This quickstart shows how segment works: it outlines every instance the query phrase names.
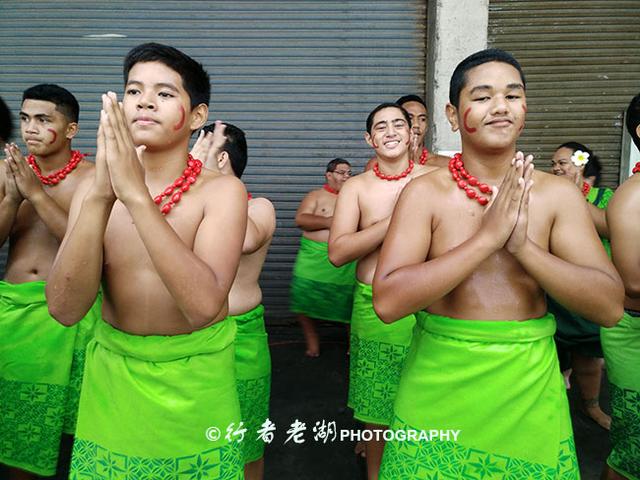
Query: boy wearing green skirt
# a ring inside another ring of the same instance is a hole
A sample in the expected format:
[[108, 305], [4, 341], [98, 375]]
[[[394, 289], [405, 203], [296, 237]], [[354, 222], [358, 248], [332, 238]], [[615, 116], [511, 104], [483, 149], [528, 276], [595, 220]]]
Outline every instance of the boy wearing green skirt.
[[[385, 430], [392, 419], [393, 405], [400, 374], [415, 322], [414, 316], [410, 314], [394, 325], [385, 325], [373, 310], [371, 287], [379, 253], [398, 195], [411, 179], [435, 171], [437, 167], [423, 166], [409, 159], [409, 147], [411, 122], [408, 113], [395, 103], [385, 103], [376, 107], [367, 117], [365, 139], [374, 150], [377, 161], [372, 169], [346, 182], [339, 195], [329, 237], [329, 259], [337, 267], [357, 260], [357, 283], [355, 289], [351, 322], [349, 395], [348, 404], [354, 411], [354, 417], [363, 422], [368, 430]], [[384, 442], [378, 433], [365, 443], [368, 478], [377, 478]]]
[[246, 228], [247, 194], [240, 180], [204, 169], [201, 162], [187, 155], [191, 133], [207, 121], [210, 92], [209, 76], [198, 62], [172, 47], [148, 42], [129, 51], [124, 63], [125, 92], [121, 104], [113, 91], [103, 95], [94, 176], [81, 184], [73, 198], [68, 229], [55, 262], [46, 291], [51, 313], [63, 325], [74, 325], [84, 314], [103, 283], [103, 320], [96, 327], [95, 339], [89, 343], [70, 474], [71, 479], [177, 478], [187, 476], [215, 479], [242, 479], [243, 463], [239, 442], [226, 431], [241, 421], [234, 371], [235, 322], [227, 319], [227, 297], [237, 270]]
[[62, 432], [71, 432], [78, 406], [74, 402], [76, 387], [81, 381], [82, 351], [99, 311], [99, 305], [94, 305], [80, 325], [68, 329], [60, 325], [49, 315], [45, 297], [45, 285], [60, 242], [64, 234], [73, 193], [81, 182], [92, 174], [93, 166], [80, 152], [71, 150], [71, 143], [78, 130], [79, 105], [75, 97], [67, 90], [57, 85], [43, 84], [28, 88], [23, 94], [20, 116], [21, 133], [29, 154], [26, 159], [15, 144], [7, 144], [4, 151], [6, 160], [0, 170], [0, 246], [9, 238], [10, 248], [5, 280], [0, 282], [0, 423], [0, 462], [12, 467], [10, 477], [28, 478], [33, 475], [53, 475], [56, 471]]
[[[374, 305], [381, 318], [390, 324], [410, 312], [418, 311], [416, 329], [402, 375], [394, 408], [393, 430], [460, 431], [458, 436], [429, 441], [394, 439], [386, 444], [380, 479], [473, 478], [579, 478], [567, 398], [553, 341], [554, 317], [547, 314], [544, 291], [570, 309], [589, 320], [611, 328], [622, 315], [623, 291], [621, 281], [601, 244], [581, 193], [570, 183], [534, 169], [531, 157], [516, 151], [516, 141], [524, 126], [526, 109], [525, 80], [519, 64], [509, 53], [493, 49], [477, 52], [461, 62], [452, 75], [447, 115], [453, 129], [461, 133], [462, 153], [454, 156], [448, 167], [413, 181], [402, 193], [382, 249], [374, 281]], [[574, 278], [590, 278], [589, 283], [575, 282]]]
[[305, 196], [296, 213], [295, 223], [303, 232], [300, 241], [300, 247], [295, 262], [290, 291], [290, 308], [296, 315], [304, 333], [306, 345], [306, 355], [310, 357], [320, 356], [319, 339], [314, 319], [339, 322], [349, 324], [353, 299], [353, 288], [355, 280], [355, 263], [352, 262], [340, 267], [333, 266], [329, 260], [327, 243], [338, 195], [343, 185], [352, 175], [350, 162], [340, 158], [336, 158], [327, 163], [325, 175], [326, 182], [323, 188], [314, 190]]
[[[229, 295], [229, 318], [237, 324], [235, 347], [235, 366], [242, 421], [247, 431], [241, 444], [244, 464], [245, 480], [261, 480], [264, 476], [264, 443], [257, 432], [268, 418], [271, 380], [271, 361], [264, 319], [264, 308], [261, 303], [262, 293], [258, 280], [276, 227], [276, 218], [274, 206], [267, 198], [253, 198], [249, 193], [247, 228], [238, 270]], [[212, 170], [241, 178], [247, 163], [247, 145], [244, 132], [234, 125], [217, 122], [204, 128], [192, 153], [198, 148], [203, 152], [199, 155], [206, 159], [205, 165]]]
[[[640, 280], [640, 188], [640, 161], [633, 169], [634, 174], [617, 189], [609, 205], [607, 212], [613, 261], [621, 275], [625, 288], [625, 315], [618, 325], [611, 329], [601, 329], [601, 339], [605, 357], [610, 388], [612, 413], [611, 434], [612, 450], [608, 458], [603, 477], [609, 480], [620, 479], [640, 480], [640, 372]], [[632, 99], [627, 109], [626, 126], [636, 146], [640, 149], [640, 94]]]

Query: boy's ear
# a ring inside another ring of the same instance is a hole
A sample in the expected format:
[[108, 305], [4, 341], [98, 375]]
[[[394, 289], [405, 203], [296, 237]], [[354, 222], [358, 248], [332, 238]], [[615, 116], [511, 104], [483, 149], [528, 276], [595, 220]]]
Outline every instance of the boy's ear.
[[79, 130], [78, 123], [74, 122], [70, 122], [67, 126], [66, 128], [65, 137], [69, 140], [73, 139], [75, 137]]
[[367, 132], [365, 132], [364, 137], [365, 140], [370, 147], [375, 148], [371, 135]]
[[224, 151], [222, 151], [218, 156], [217, 160], [218, 164], [218, 168], [221, 172], [223, 169], [228, 163], [230, 159], [229, 158], [228, 152]]
[[192, 109], [190, 116], [190, 127], [191, 131], [199, 130], [204, 126], [208, 118], [209, 111], [207, 104], [201, 103]]
[[457, 108], [448, 102], [445, 108], [445, 113], [450, 124], [453, 132], [459, 131], [458, 113]]

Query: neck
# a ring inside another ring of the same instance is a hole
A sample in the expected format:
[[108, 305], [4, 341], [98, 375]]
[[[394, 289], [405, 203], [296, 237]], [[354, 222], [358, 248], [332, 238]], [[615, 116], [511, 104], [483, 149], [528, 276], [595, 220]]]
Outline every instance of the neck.
[[376, 157], [377, 159], [380, 172], [389, 175], [395, 175], [400, 173], [407, 169], [409, 165], [409, 153], [408, 151], [397, 157], [386, 157], [376, 153]]
[[144, 151], [141, 156], [142, 165], [145, 171], [145, 178], [149, 181], [153, 182], [158, 181], [168, 181], [176, 178], [181, 175], [186, 166], [188, 151], [188, 139], [185, 141], [165, 149], [159, 150], [153, 149]]
[[485, 151], [463, 144], [462, 157], [465, 167], [468, 172], [484, 182], [493, 185], [499, 185], [511, 164], [511, 160], [515, 157], [516, 151], [515, 146], [497, 151]]
[[69, 144], [58, 151], [45, 155], [34, 155], [37, 163], [40, 168], [41, 172], [45, 176], [58, 170], [66, 165], [71, 160], [71, 146]]

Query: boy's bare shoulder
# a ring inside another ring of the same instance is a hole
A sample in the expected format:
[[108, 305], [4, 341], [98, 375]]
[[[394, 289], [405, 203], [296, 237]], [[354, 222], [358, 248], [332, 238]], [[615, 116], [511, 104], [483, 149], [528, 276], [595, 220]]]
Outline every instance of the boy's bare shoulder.
[[198, 180], [200, 184], [200, 188], [208, 193], [223, 194], [230, 194], [234, 192], [243, 192], [246, 196], [246, 190], [242, 181], [233, 175], [225, 175], [221, 173], [206, 169], [203, 169]]
[[575, 195], [580, 193], [575, 185], [565, 178], [538, 170], [534, 170], [532, 192], [541, 193], [545, 195], [555, 194], [556, 195]]
[[413, 179], [406, 188], [412, 187], [410, 188], [422, 191], [437, 189], [442, 190], [447, 189], [447, 187], [454, 183], [450, 173], [447, 169], [436, 167], [432, 167], [422, 166], [422, 168], [428, 168], [428, 170]]
[[427, 164], [425, 165], [415, 165], [415, 170], [413, 176], [415, 178], [426, 175], [427, 174], [433, 173], [435, 171], [440, 169], [439, 167], [432, 165]]
[[620, 209], [636, 211], [640, 210], [640, 174], [635, 174], [629, 178], [618, 187], [608, 207], [608, 210], [616, 211]]

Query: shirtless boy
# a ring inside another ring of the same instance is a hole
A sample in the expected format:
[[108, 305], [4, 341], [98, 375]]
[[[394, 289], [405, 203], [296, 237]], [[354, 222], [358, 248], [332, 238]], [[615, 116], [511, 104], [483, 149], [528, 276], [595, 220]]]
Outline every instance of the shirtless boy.
[[226, 427], [241, 420], [234, 373], [234, 322], [224, 321], [228, 313], [227, 298], [238, 267], [246, 227], [247, 193], [239, 179], [203, 169], [199, 161], [187, 159], [190, 133], [206, 124], [210, 94], [209, 76], [198, 62], [172, 47], [148, 42], [131, 49], [124, 61], [125, 91], [121, 105], [113, 91], [103, 95], [95, 175], [82, 184], [73, 198], [68, 229], [50, 276], [47, 293], [51, 314], [63, 325], [72, 325], [83, 316], [102, 282], [104, 290], [103, 321], [96, 326], [95, 340], [87, 348], [86, 365], [70, 478], [97, 478], [123, 470], [133, 477], [148, 475], [169, 479], [190, 468], [207, 478], [243, 478], [243, 462], [238, 442], [225, 440]]
[[[524, 478], [537, 471], [540, 478], [575, 478], [579, 477], [566, 394], [553, 341], [555, 322], [546, 309], [544, 290], [572, 311], [604, 326], [614, 326], [622, 315], [623, 284], [603, 249], [581, 193], [567, 181], [535, 170], [530, 158], [516, 152], [516, 142], [524, 124], [526, 108], [525, 79], [519, 64], [510, 54], [499, 50], [487, 50], [475, 53], [460, 63], [452, 75], [447, 115], [454, 131], [460, 130], [463, 154], [454, 156], [448, 169], [440, 169], [411, 183], [402, 194], [387, 234], [374, 280], [374, 306], [383, 320], [390, 322], [411, 312], [418, 312], [416, 330], [396, 398], [392, 428], [403, 431], [435, 430], [445, 432], [429, 441], [422, 438], [390, 442], [386, 445], [380, 477], [421, 479], [445, 475], [452, 478], [492, 475], [498, 478]], [[576, 282], [575, 278], [590, 278], [588, 283]]]
[[329, 236], [329, 258], [334, 265], [340, 266], [357, 259], [357, 278], [351, 323], [351, 346], [349, 392], [349, 405], [354, 411], [355, 418], [365, 423], [368, 431], [373, 435], [371, 440], [365, 442], [368, 474], [369, 479], [377, 479], [384, 441], [380, 434], [392, 420], [393, 404], [404, 359], [410, 342], [415, 320], [412, 313], [393, 325], [385, 325], [373, 311], [371, 287], [381, 245], [386, 233], [396, 201], [400, 193], [410, 180], [438, 169], [430, 166], [421, 166], [409, 158], [410, 133], [410, 117], [403, 108], [393, 103], [384, 103], [375, 108], [367, 117], [365, 139], [375, 152], [377, 160], [372, 169], [346, 182], [339, 196]]
[[[625, 288], [625, 314], [618, 325], [611, 329], [601, 329], [601, 339], [605, 357], [610, 388], [612, 417], [611, 432], [612, 451], [608, 458], [603, 477], [609, 480], [626, 479], [640, 480], [640, 432], [637, 427], [640, 423], [640, 373], [637, 367], [640, 363], [640, 161], [633, 168], [633, 175], [618, 188], [609, 205], [607, 212], [613, 261], [621, 275]], [[636, 146], [640, 149], [640, 94], [632, 99], [627, 109], [626, 126]]]
[[352, 175], [350, 162], [340, 158], [336, 158], [327, 163], [325, 175], [326, 182], [323, 187], [312, 191], [305, 196], [297, 211], [295, 220], [298, 227], [303, 230], [300, 246], [294, 267], [290, 295], [290, 309], [298, 314], [297, 318], [302, 327], [306, 343], [306, 355], [310, 357], [318, 357], [320, 352], [318, 335], [314, 319], [349, 323], [353, 302], [353, 289], [355, 281], [355, 262], [337, 268], [329, 261], [327, 243], [338, 195], [343, 185]]
[[[19, 116], [21, 133], [29, 154], [26, 159], [16, 144], [7, 144], [4, 151], [6, 160], [0, 170], [0, 246], [9, 238], [10, 248], [5, 278], [0, 285], [0, 412], [0, 462], [40, 475], [55, 475], [62, 431], [73, 433], [73, 427], [65, 428], [65, 419], [73, 424], [77, 410], [77, 397], [70, 394], [68, 385], [81, 383], [82, 348], [75, 348], [79, 327], [94, 324], [99, 308], [94, 306], [80, 326], [68, 329], [58, 324], [48, 313], [45, 297], [45, 284], [67, 224], [67, 217], [73, 193], [81, 182], [91, 174], [93, 167], [80, 152], [71, 150], [71, 143], [78, 130], [79, 105], [74, 96], [64, 88], [49, 84], [40, 84], [25, 90]], [[75, 361], [73, 371], [77, 373], [75, 380], [69, 378]], [[31, 478], [22, 472], [20, 478]]]
[[[237, 325], [235, 348], [236, 373], [242, 420], [247, 432], [241, 444], [245, 466], [245, 480], [261, 480], [264, 476], [264, 442], [257, 437], [257, 432], [268, 417], [271, 374], [271, 361], [264, 319], [264, 308], [261, 303], [262, 293], [258, 280], [276, 227], [276, 218], [274, 206], [267, 198], [253, 198], [249, 193], [247, 228], [238, 270], [229, 295], [229, 316]], [[210, 146], [204, 148], [207, 152], [205, 167], [223, 174], [241, 178], [247, 164], [247, 144], [244, 132], [234, 125], [217, 122], [204, 128], [201, 134], [202, 139], [210, 142]]]

